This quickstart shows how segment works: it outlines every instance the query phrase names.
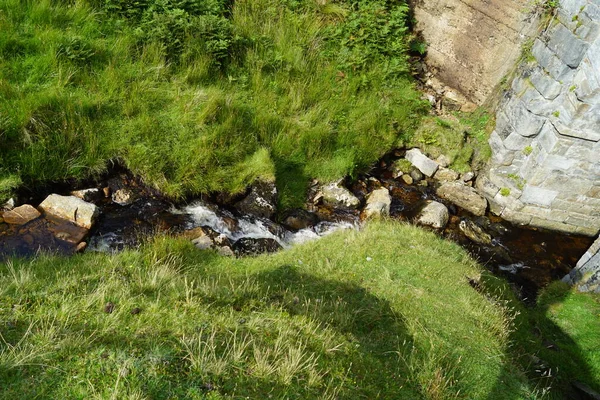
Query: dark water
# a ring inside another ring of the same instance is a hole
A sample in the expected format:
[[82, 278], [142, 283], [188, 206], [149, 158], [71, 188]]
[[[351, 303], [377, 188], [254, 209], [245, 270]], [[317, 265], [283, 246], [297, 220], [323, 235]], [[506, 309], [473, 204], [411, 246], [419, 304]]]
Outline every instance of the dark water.
[[[214, 196], [200, 205], [174, 204], [146, 186], [122, 168], [94, 182], [69, 182], [39, 188], [35, 191], [25, 191], [21, 195], [22, 201], [36, 206], [50, 193], [67, 194], [74, 188], [110, 188], [111, 193], [124, 187], [133, 193], [135, 201], [130, 205], [124, 206], [113, 203], [109, 197], [102, 196], [95, 201], [102, 211], [92, 231], [87, 231], [67, 222], [43, 217], [22, 226], [0, 224], [0, 260], [15, 256], [34, 256], [39, 250], [69, 255], [75, 252], [78, 241], [83, 240], [89, 244], [87, 251], [113, 251], [135, 246], [149, 236], [159, 233], [177, 233], [194, 226], [207, 226], [236, 240], [244, 237], [274, 239], [284, 246], [302, 242], [326, 234], [331, 230], [350, 227], [358, 222], [358, 213], [319, 207], [315, 209], [322, 221], [317, 227], [296, 232], [289, 231], [275, 222], [236, 214], [229, 204], [217, 204], [220, 196]], [[371, 172], [346, 185], [363, 201], [371, 190], [383, 186], [387, 187], [392, 195], [391, 217], [411, 222], [426, 200], [435, 200], [447, 205], [451, 215], [449, 224], [439, 234], [462, 245], [483, 265], [495, 273], [504, 276], [517, 287], [523, 298], [534, 299], [540, 288], [568, 273], [592, 243], [593, 239], [585, 236], [568, 235], [514, 225], [495, 216], [475, 217], [435, 195], [435, 181], [429, 180], [426, 186], [419, 184], [408, 185], [398, 179], [393, 179], [389, 166], [398, 153], [382, 160]], [[460, 231], [459, 224], [462, 219], [471, 220], [492, 237], [492, 245], [484, 245], [473, 242]]]

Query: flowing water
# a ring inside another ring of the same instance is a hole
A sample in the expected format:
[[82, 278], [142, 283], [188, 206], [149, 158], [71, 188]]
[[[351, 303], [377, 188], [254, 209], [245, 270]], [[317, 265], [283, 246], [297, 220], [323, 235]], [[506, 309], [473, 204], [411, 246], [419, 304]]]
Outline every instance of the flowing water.
[[[242, 239], [262, 239], [275, 241], [283, 248], [317, 239], [338, 230], [357, 228], [360, 223], [358, 213], [319, 207], [313, 210], [321, 219], [314, 226], [296, 231], [268, 219], [247, 215], [241, 215], [228, 204], [219, 204], [215, 198], [189, 201], [185, 204], [174, 204], [143, 185], [129, 174], [121, 170], [96, 183], [97, 188], [110, 187], [114, 190], [125, 187], [131, 189], [135, 196], [135, 202], [124, 206], [116, 204], [107, 196], [95, 201], [102, 212], [92, 231], [82, 232], [67, 222], [41, 217], [21, 227], [0, 223], [0, 259], [15, 256], [34, 256], [39, 250], [71, 255], [76, 249], [77, 242], [57, 239], [57, 232], [76, 238], [87, 234], [88, 251], [112, 252], [138, 245], [148, 237], [159, 233], [180, 234], [198, 227], [206, 227], [234, 243]], [[476, 217], [435, 196], [434, 181], [410, 185], [392, 177], [389, 167], [392, 160], [383, 160], [371, 173], [346, 184], [363, 202], [371, 190], [382, 186], [387, 187], [392, 195], [391, 217], [411, 223], [426, 200], [437, 200], [447, 205], [451, 214], [450, 222], [439, 234], [462, 245], [485, 266], [494, 272], [505, 276], [518, 287], [523, 298], [533, 299], [540, 288], [568, 273], [591, 244], [591, 238], [515, 226], [495, 216]], [[459, 228], [460, 221], [467, 219], [473, 221], [492, 237], [492, 243], [488, 245], [476, 243], [466, 237]], [[29, 193], [29, 204], [37, 205], [49, 193], [69, 194], [69, 186], [64, 184]]]

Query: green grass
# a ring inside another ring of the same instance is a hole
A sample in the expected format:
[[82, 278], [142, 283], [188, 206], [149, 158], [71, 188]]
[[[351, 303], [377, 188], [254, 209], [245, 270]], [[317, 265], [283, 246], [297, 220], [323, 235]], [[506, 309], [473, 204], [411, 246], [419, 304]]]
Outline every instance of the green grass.
[[105, 170], [107, 160], [120, 159], [134, 172], [168, 195], [176, 197], [213, 191], [238, 192], [258, 177], [275, 177], [282, 187], [284, 206], [297, 205], [309, 178], [334, 179], [364, 168], [412, 132], [425, 108], [411, 82], [407, 52], [410, 36], [406, 27], [408, 8], [404, 2], [348, 0], [323, 4], [309, 0], [239, 0], [230, 6], [221, 1], [170, 0], [158, 1], [84, 0], [75, 2], [0, 0], [0, 197], [7, 197], [17, 180], [31, 186], [36, 182], [88, 177]]
[[[542, 346], [529, 332], [529, 322], [524, 316], [538, 315], [522, 309], [520, 327], [514, 326], [515, 306], [503, 298], [511, 296], [504, 283], [486, 274], [458, 245], [438, 239], [435, 235], [412, 226], [388, 222], [376, 222], [359, 232], [347, 231], [273, 255], [239, 259], [223, 258], [210, 251], [199, 251], [186, 241], [162, 237], [138, 250], [129, 250], [116, 255], [86, 254], [68, 258], [43, 256], [33, 261], [16, 260], [0, 266], [0, 398], [136, 398], [283, 398], [522, 399], [540, 398], [541, 388], [534, 379], [528, 380], [516, 346], [526, 345], [526, 355]], [[596, 342], [598, 303], [586, 297], [584, 306], [577, 306], [578, 295], [570, 294], [568, 301], [553, 303], [548, 318], [538, 320], [564, 330], [587, 354], [586, 361], [597, 367], [587, 376], [597, 380], [599, 363]], [[468, 284], [468, 277], [476, 278], [482, 273], [487, 290], [479, 293]], [[566, 346], [550, 361], [562, 363], [571, 349]], [[115, 305], [111, 314], [104, 311], [108, 301]]]
[[451, 161], [450, 168], [460, 172], [465, 172], [482, 169], [491, 156], [491, 150], [487, 142], [492, 128], [492, 121], [488, 113], [482, 107], [472, 113], [466, 113], [456, 112], [452, 119], [447, 119], [432, 116], [423, 119], [418, 129], [407, 141], [407, 146], [420, 148], [434, 159], [442, 154], [448, 156]]

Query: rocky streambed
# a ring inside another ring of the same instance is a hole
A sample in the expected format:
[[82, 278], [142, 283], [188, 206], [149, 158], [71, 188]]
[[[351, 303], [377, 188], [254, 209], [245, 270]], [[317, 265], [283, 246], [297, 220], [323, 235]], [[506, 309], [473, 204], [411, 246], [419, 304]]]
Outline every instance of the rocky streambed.
[[421, 225], [462, 245], [484, 265], [495, 273], [505, 275], [524, 299], [533, 299], [540, 288], [568, 273], [593, 240], [583, 236], [567, 235], [513, 225], [489, 213], [486, 200], [474, 189], [477, 174], [471, 172], [460, 174], [447, 168], [447, 161], [442, 157], [436, 160], [429, 159], [417, 149], [393, 151], [384, 157], [367, 173], [354, 180], [327, 183], [313, 182], [309, 189], [305, 208], [277, 214], [277, 190], [272, 182], [258, 182], [238, 196], [210, 195], [174, 204], [122, 168], [116, 167], [102, 179], [78, 184], [64, 183], [23, 191], [17, 199], [2, 206], [0, 222], [0, 259], [18, 256], [32, 256], [41, 251], [69, 254], [85, 251], [100, 251], [111, 252], [138, 245], [150, 236], [162, 233], [183, 236], [202, 249], [212, 248], [225, 256], [240, 256], [271, 252], [326, 235], [337, 230], [356, 228], [366, 219], [386, 216]]

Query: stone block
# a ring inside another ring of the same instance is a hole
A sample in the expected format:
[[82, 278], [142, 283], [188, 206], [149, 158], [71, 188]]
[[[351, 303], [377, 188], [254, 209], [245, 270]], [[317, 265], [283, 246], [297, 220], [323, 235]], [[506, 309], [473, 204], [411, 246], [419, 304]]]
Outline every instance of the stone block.
[[566, 27], [562, 24], [558, 24], [552, 34], [548, 42], [548, 46], [562, 61], [564, 63], [571, 68], [577, 68], [589, 47], [590, 44], [580, 39]]
[[545, 99], [550, 100], [554, 100], [560, 94], [562, 87], [560, 83], [553, 79], [540, 68], [538, 67], [531, 72], [530, 79], [532, 84], [535, 88]]
[[530, 225], [537, 227], [546, 229], [556, 231], [567, 233], [571, 233], [571, 234], [576, 232], [578, 227], [573, 225], [562, 222], [553, 221], [537, 217], [534, 216], [531, 220]]
[[532, 220], [532, 216], [528, 214], [518, 211], [514, 211], [507, 208], [502, 212], [501, 216], [508, 221], [520, 225], [529, 225]]
[[548, 208], [529, 205], [525, 205], [520, 211], [533, 217], [537, 217], [545, 220], [559, 222], [566, 222], [567, 218], [570, 216], [569, 212]]
[[509, 150], [516, 151], [523, 151], [526, 147], [530, 145], [533, 139], [531, 138], [525, 137], [513, 131], [503, 142], [504, 146]]
[[570, 71], [570, 67], [561, 61], [540, 39], [536, 39], [532, 48], [532, 53], [541, 67], [550, 74], [553, 79], [560, 82]]
[[540, 145], [546, 152], [550, 152], [555, 146], [558, 140], [558, 133], [554, 127], [551, 123], [547, 121], [544, 125], [537, 138], [537, 140]]
[[529, 185], [526, 185], [523, 191], [522, 195], [520, 199], [523, 203], [528, 204], [534, 204], [547, 207], [550, 207], [552, 203], [558, 194], [558, 191], [546, 189]]
[[507, 110], [507, 114], [514, 130], [521, 135], [527, 137], [534, 137], [539, 134], [540, 131], [545, 122], [545, 119], [531, 113], [521, 101], [517, 101], [511, 109]]
[[497, 194], [499, 192], [500, 188], [491, 182], [491, 181], [488, 177], [484, 175], [480, 175], [476, 181], [476, 187], [479, 192], [489, 199], [493, 199]]
[[436, 162], [430, 159], [426, 156], [418, 149], [414, 148], [406, 152], [405, 158], [409, 161], [418, 169], [424, 174], [428, 176], [428, 177], [432, 177], [437, 170], [439, 166]]

